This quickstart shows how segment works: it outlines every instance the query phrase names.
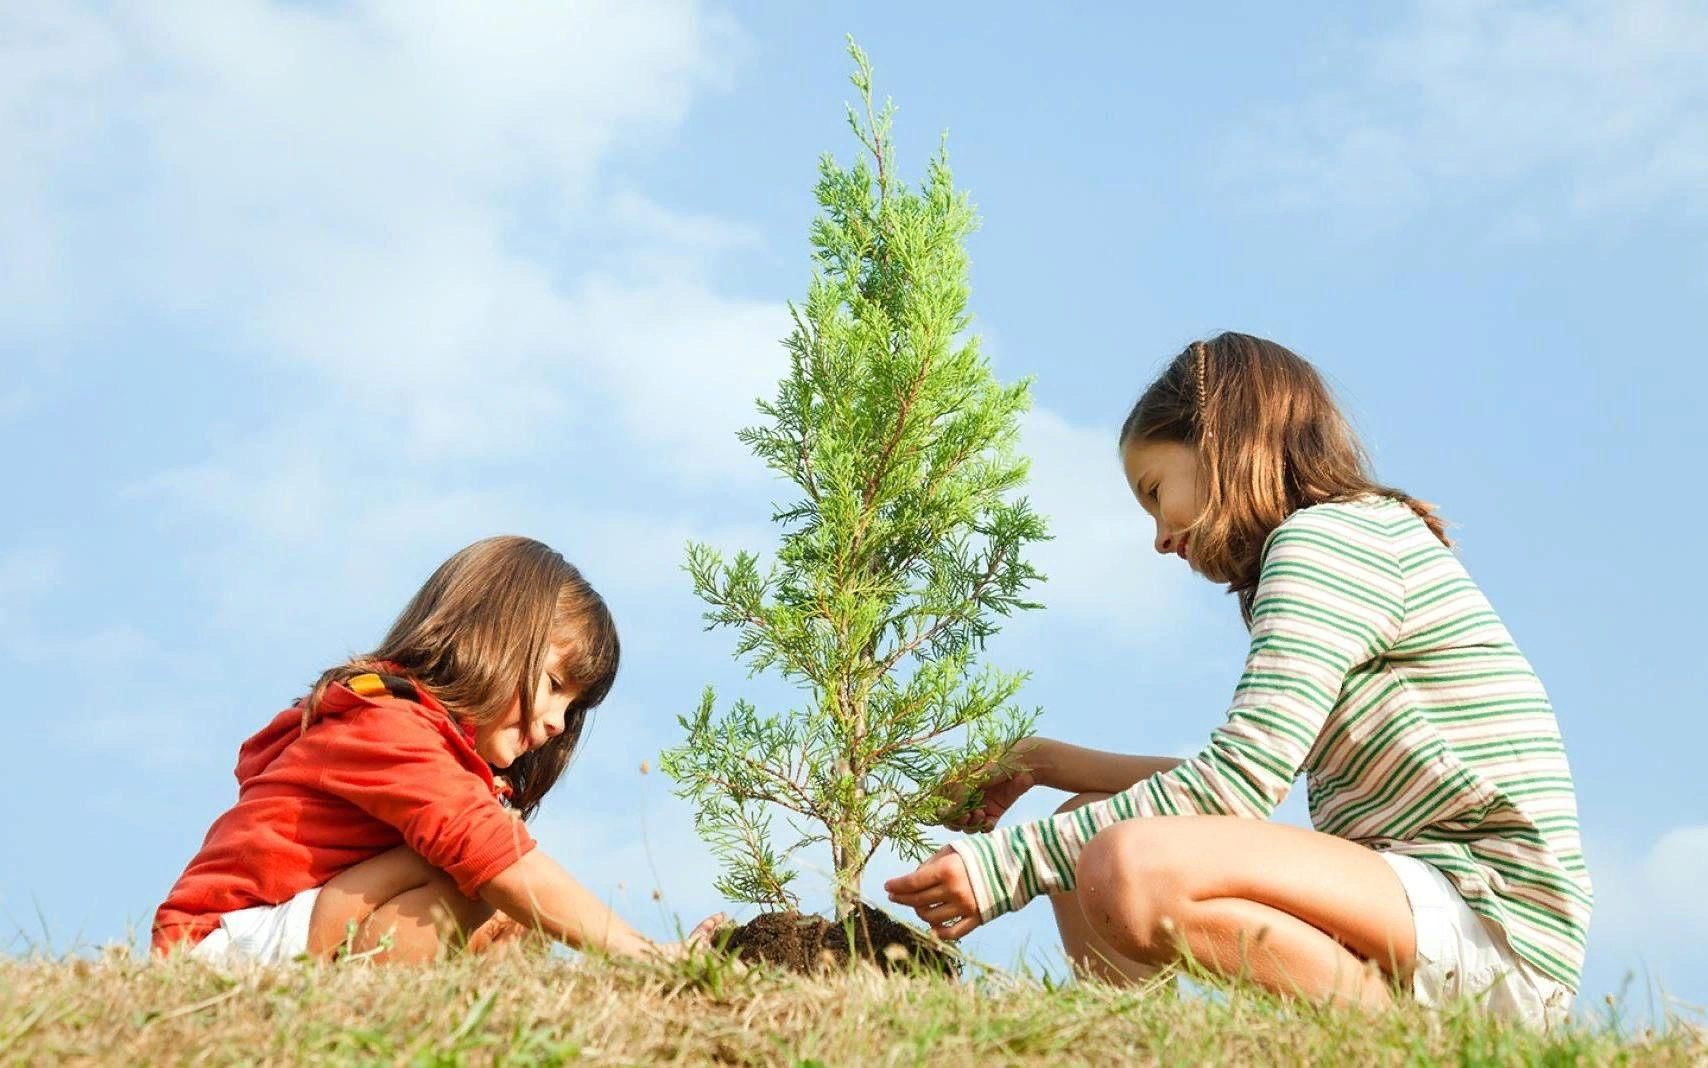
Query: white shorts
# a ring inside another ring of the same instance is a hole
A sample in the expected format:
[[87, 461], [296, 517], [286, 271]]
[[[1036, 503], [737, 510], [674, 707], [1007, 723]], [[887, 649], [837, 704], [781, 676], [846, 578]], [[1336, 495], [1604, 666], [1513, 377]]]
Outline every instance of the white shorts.
[[1573, 998], [1572, 990], [1541, 974], [1515, 954], [1503, 929], [1474, 912], [1443, 873], [1428, 863], [1408, 855], [1381, 852], [1401, 881], [1413, 912], [1416, 935], [1416, 960], [1411, 993], [1420, 1004], [1435, 1007], [1460, 998], [1472, 999], [1497, 1016], [1542, 1029], [1560, 1026], [1569, 1019]]
[[274, 965], [288, 963], [307, 953], [311, 916], [321, 888], [313, 887], [278, 905], [253, 907], [226, 913], [220, 919], [220, 925], [191, 950], [190, 956], [223, 967], [235, 967], [251, 965]]

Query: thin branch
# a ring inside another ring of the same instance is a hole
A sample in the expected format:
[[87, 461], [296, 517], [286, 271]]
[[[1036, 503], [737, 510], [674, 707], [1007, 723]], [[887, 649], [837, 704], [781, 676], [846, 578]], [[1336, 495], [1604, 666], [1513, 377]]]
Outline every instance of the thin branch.
[[873, 95], [871, 85], [871, 72], [869, 63], [862, 52], [860, 57], [861, 77], [862, 81], [861, 88], [867, 116], [867, 127], [871, 134], [871, 142], [868, 146], [876, 160], [880, 204], [887, 196], [887, 180], [882, 136], [880, 127], [873, 109]]
[[745, 752], [733, 753], [754, 772], [776, 781], [788, 794], [796, 799], [801, 807], [792, 806], [780, 801], [775, 802], [804, 816], [819, 818], [819, 814], [811, 798], [804, 794], [801, 787], [795, 782], [785, 777], [782, 773], [759, 762]]
[[926, 743], [958, 729], [966, 724], [957, 722], [922, 734], [893, 742], [876, 750], [870, 762], [875, 765], [889, 756], [908, 748], [922, 745]]
[[1005, 556], [1005, 550], [999, 549], [992, 556], [990, 564], [965, 602], [965, 611], [958, 613], [948, 613], [937, 617], [937, 621], [930, 627], [916, 635], [913, 639], [897, 647], [878, 669], [879, 674], [887, 673], [902, 659], [932, 639], [951, 623], [970, 617], [968, 613], [977, 608], [979, 603], [978, 599], [994, 580], [997, 572]]
[[801, 809], [761, 787], [756, 788], [749, 786], [738, 785], [723, 777], [708, 773], [697, 777], [708, 783], [723, 787], [728, 792], [738, 798], [747, 798], [773, 804], [804, 816], [813, 815]]

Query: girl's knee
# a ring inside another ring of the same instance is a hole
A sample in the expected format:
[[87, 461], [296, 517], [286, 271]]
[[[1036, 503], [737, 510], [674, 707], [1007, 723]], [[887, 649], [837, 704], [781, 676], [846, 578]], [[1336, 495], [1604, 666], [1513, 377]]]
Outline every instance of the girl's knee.
[[1093, 931], [1123, 953], [1151, 962], [1173, 954], [1177, 925], [1181, 922], [1189, 897], [1180, 863], [1162, 843], [1149, 840], [1141, 828], [1121, 824], [1097, 834], [1082, 851], [1076, 865], [1076, 883], [1080, 906]]
[[386, 926], [406, 916], [419, 926], [424, 921], [438, 929], [461, 928], [464, 932], [474, 929], [491, 916], [492, 907], [464, 896], [448, 875], [405, 846], [399, 846], [342, 871], [322, 888], [310, 920], [309, 951], [321, 957], [350, 942], [353, 931], [362, 932], [361, 941], [377, 915]]
[[469, 939], [492, 915], [494, 910], [483, 902], [466, 898], [448, 877], [439, 872], [420, 885], [393, 898], [374, 911], [363, 924], [352, 948], [357, 951], [381, 950], [385, 962], [424, 963], [464, 950]]

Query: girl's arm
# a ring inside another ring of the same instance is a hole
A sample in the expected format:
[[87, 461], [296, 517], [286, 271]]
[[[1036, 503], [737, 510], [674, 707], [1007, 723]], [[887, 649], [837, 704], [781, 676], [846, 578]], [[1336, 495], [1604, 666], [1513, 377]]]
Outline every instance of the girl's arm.
[[1405, 581], [1392, 536], [1337, 508], [1295, 511], [1270, 537], [1254, 602], [1250, 651], [1229, 715], [1200, 754], [1093, 803], [1044, 820], [957, 840], [912, 875], [891, 881], [892, 892], [945, 902], [943, 878], [960, 880], [953, 903], [963, 908], [963, 920], [944, 934], [954, 938], [1039, 896], [1073, 888], [1078, 855], [1100, 830], [1124, 819], [1177, 814], [1231, 815], [1266, 819], [1290, 789], [1334, 706], [1352, 669], [1387, 651], [1397, 639], [1405, 613]]
[[1021, 762], [1030, 769], [1037, 784], [1077, 794], [1087, 792], [1118, 793], [1153, 775], [1170, 770], [1183, 761], [1177, 758], [1120, 754], [1082, 747], [1048, 738], [1031, 738], [1018, 747]]
[[656, 952], [659, 947], [627, 924], [542, 851], [534, 849], [479, 888], [480, 897], [521, 924], [539, 930], [577, 949], [601, 951], [615, 956], [640, 957]]
[[991, 831], [1017, 799], [1036, 785], [1077, 793], [1117, 794], [1154, 775], [1166, 772], [1181, 763], [1179, 759], [1111, 753], [1033, 736], [1018, 741], [1001, 761], [988, 767], [974, 779], [979, 794], [971, 808], [956, 807], [944, 818], [944, 825], [958, 831]]

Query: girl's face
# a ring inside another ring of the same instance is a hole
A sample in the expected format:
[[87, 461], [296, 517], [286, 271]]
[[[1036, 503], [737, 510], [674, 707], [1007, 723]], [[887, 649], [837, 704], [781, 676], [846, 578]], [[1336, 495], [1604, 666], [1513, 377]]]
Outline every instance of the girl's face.
[[1178, 555], [1191, 566], [1190, 529], [1204, 510], [1206, 497], [1198, 454], [1196, 448], [1177, 442], [1135, 442], [1123, 448], [1122, 461], [1128, 486], [1155, 524], [1155, 550], [1160, 553]]
[[520, 697], [514, 697], [502, 715], [489, 723], [476, 725], [475, 747], [479, 755], [495, 768], [506, 768], [520, 755], [543, 744], [563, 731], [568, 707], [579, 695], [578, 689], [564, 680], [558, 666], [567, 650], [564, 646], [554, 644], [549, 648], [546, 659], [548, 666], [540, 675], [533, 701], [533, 723], [531, 731], [525, 731], [522, 724]]

